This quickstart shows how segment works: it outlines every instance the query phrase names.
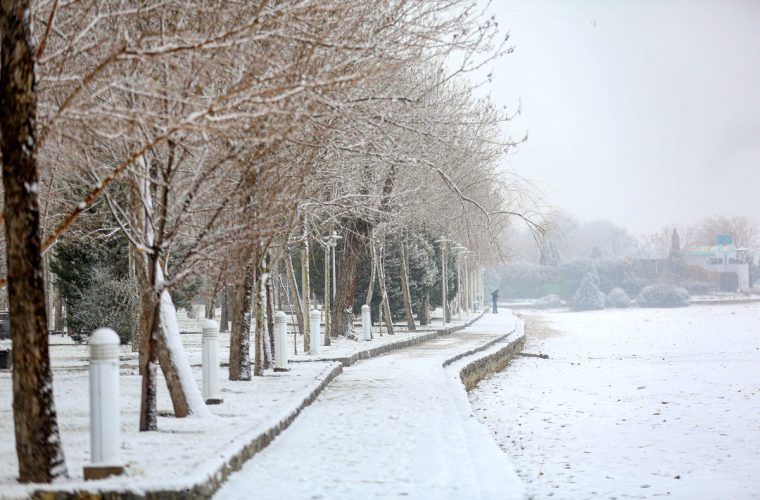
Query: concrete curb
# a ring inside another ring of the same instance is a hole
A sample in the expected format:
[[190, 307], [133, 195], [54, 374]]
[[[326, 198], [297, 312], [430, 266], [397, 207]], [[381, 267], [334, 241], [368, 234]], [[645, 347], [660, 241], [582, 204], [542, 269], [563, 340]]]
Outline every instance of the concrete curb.
[[747, 304], [751, 304], [760, 302], [760, 299], [752, 298], [747, 298], [745, 299], [732, 299], [722, 300], [718, 299], [712, 300], [692, 300], [689, 305], [728, 305]]
[[[83, 486], [78, 483], [66, 489], [42, 488], [35, 490], [31, 497], [39, 500], [100, 499], [116, 500], [161, 499], [177, 500], [182, 499], [211, 498], [231, 474], [241, 469], [245, 462], [267, 446], [281, 433], [290, 426], [297, 416], [316, 399], [326, 386], [341, 373], [344, 367], [350, 366], [359, 361], [423, 343], [432, 339], [457, 332], [472, 325], [485, 314], [485, 309], [476, 317], [463, 324], [442, 329], [401, 341], [359, 351], [350, 356], [331, 359], [320, 359], [313, 362], [337, 363], [321, 381], [288, 415], [279, 419], [263, 432], [246, 439], [244, 444], [234, 453], [224, 458], [222, 463], [213, 466], [213, 470], [200, 479], [194, 478], [184, 484], [150, 485], [137, 483], [132, 488], [107, 489], [99, 489], [96, 484]], [[463, 355], [468, 355], [488, 347], [510, 335], [510, 333], [491, 342]]]

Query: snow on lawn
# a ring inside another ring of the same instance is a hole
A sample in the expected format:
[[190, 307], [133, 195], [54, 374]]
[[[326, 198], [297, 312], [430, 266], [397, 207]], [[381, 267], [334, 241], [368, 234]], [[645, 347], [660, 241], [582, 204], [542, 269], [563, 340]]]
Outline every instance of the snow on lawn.
[[[337, 363], [299, 363], [286, 373], [266, 372], [265, 377], [255, 377], [251, 382], [229, 382], [224, 369], [221, 373], [221, 394], [225, 403], [209, 407], [217, 417], [176, 419], [171, 416], [159, 416], [159, 432], [138, 433], [140, 381], [136, 368], [122, 365], [120, 382], [122, 443], [121, 456], [127, 467], [128, 476], [100, 482], [110, 487], [145, 485], [175, 482], [195, 473], [204, 474], [213, 469], [231, 452], [241, 445], [242, 435], [262, 432], [278, 419], [289, 414], [319, 383]], [[54, 390], [65, 455], [72, 483], [82, 481], [82, 468], [89, 462], [89, 420], [88, 369], [75, 367], [68, 369], [59, 368], [54, 371]], [[26, 497], [34, 487], [26, 487], [18, 484], [12, 413], [11, 377], [9, 371], [0, 371], [0, 498]], [[172, 415], [171, 403], [164, 381], [159, 379], [158, 411], [163, 415]], [[200, 369], [194, 369], [195, 380], [200, 385]]]
[[502, 448], [509, 454], [532, 495], [538, 498], [646, 498], [669, 495], [675, 498], [760, 498], [760, 305], [754, 304], [691, 307], [676, 309], [632, 309], [528, 316], [526, 352], [547, 353], [551, 359], [519, 357], [505, 371], [481, 383], [469, 396], [477, 417], [488, 425]]

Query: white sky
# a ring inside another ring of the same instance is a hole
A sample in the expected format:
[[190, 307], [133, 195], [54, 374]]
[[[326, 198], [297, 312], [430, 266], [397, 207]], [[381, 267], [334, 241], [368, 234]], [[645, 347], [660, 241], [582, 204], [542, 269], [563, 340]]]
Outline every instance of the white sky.
[[537, 183], [544, 190], [546, 202], [584, 219], [606, 218], [635, 232], [653, 231], [668, 223], [689, 223], [710, 214], [747, 215], [760, 220], [760, 0], [495, 0], [490, 8], [503, 32], [509, 31], [516, 51], [496, 62], [491, 92], [493, 99], [514, 109], [520, 100], [524, 111], [509, 127], [514, 139], [529, 131], [529, 141], [509, 159], [509, 167]]

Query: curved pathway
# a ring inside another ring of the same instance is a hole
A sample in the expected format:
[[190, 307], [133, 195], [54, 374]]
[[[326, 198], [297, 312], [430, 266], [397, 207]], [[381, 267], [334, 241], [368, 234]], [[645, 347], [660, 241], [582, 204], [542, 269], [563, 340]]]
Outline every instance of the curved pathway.
[[515, 318], [506, 311], [498, 316], [489, 314], [466, 330], [401, 351], [358, 363], [346, 369], [294, 423], [291, 427], [229, 479], [216, 496], [221, 499], [249, 498], [253, 495], [262, 498], [354, 499], [359, 498], [517, 498], [521, 496], [521, 487], [509, 461], [481, 425], [473, 419], [464, 390], [453, 369], [443, 369], [442, 363], [456, 355], [478, 347], [512, 330]]

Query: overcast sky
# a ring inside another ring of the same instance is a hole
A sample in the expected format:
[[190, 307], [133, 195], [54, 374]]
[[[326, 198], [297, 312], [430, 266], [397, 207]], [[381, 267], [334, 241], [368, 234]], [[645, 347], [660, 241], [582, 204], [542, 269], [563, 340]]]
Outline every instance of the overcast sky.
[[511, 136], [520, 137], [527, 129], [530, 139], [509, 159], [509, 167], [540, 185], [549, 204], [566, 210], [583, 219], [606, 218], [637, 233], [653, 231], [668, 223], [689, 223], [709, 214], [747, 215], [760, 220], [760, 0], [495, 0], [490, 8], [503, 31], [509, 31], [516, 51], [496, 63], [491, 91], [493, 99], [514, 109], [520, 99], [524, 113], [510, 124]]

